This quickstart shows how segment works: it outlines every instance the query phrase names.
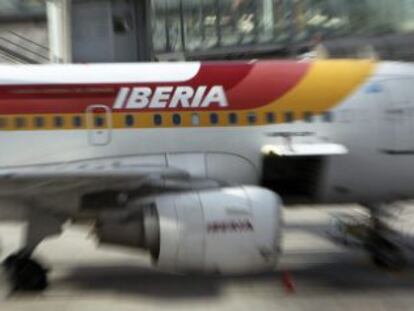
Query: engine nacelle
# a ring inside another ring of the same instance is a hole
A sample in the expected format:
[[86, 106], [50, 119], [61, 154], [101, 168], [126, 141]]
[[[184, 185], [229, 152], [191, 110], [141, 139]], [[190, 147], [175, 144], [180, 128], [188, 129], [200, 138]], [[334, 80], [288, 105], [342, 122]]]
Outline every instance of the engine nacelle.
[[262, 188], [254, 187], [238, 187], [217, 189], [205, 191], [177, 193], [158, 196], [131, 204], [126, 212], [116, 215], [107, 215], [98, 222], [97, 230], [98, 236], [102, 242], [120, 244], [147, 249], [151, 252], [154, 264], [162, 270], [177, 272], [189, 272], [231, 274], [244, 274], [272, 270], [275, 266], [281, 250], [280, 245], [281, 240], [282, 208], [281, 200], [272, 192]]

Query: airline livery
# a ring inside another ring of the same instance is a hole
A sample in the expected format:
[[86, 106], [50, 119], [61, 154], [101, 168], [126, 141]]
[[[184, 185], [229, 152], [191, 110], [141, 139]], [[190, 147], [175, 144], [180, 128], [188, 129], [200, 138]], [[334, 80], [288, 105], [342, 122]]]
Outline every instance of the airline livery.
[[381, 211], [393, 201], [414, 198], [414, 146], [413, 131], [414, 65], [398, 63], [378, 63], [367, 60], [329, 60], [325, 61], [261, 61], [239, 62], [16, 66], [0, 66], [0, 209], [24, 208], [28, 224], [25, 245], [21, 250], [5, 259], [3, 266], [14, 289], [44, 289], [47, 284], [46, 271], [31, 256], [36, 247], [47, 237], [59, 234], [67, 221], [94, 221], [97, 238], [101, 242], [148, 250], [156, 267], [166, 271], [229, 274], [243, 274], [274, 269], [281, 251], [282, 217], [282, 202], [333, 203], [362, 203], [371, 211], [373, 223], [365, 245], [375, 262], [388, 267], [398, 266], [403, 261], [399, 248], [388, 238]]

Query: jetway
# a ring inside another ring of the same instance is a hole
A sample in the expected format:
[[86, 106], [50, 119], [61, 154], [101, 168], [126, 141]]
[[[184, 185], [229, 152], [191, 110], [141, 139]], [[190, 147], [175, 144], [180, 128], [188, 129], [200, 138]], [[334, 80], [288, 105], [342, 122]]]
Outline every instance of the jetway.
[[133, 62], [150, 60], [152, 53], [151, 49], [152, 43], [150, 22], [149, 18], [150, 0], [139, 1], [133, 0], [48, 0], [47, 5], [51, 58], [52, 62], [59, 63], [108, 62]]

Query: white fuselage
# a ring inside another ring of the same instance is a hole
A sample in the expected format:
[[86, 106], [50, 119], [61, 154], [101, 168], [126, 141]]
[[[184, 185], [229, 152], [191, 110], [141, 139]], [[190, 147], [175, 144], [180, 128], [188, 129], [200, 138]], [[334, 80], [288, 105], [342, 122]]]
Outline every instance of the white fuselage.
[[300, 120], [290, 123], [249, 126], [233, 126], [166, 128], [112, 128], [110, 122], [103, 128], [96, 128], [92, 125], [85, 129], [50, 130], [0, 131], [0, 164], [1, 168], [108, 158], [133, 157], [153, 165], [163, 163], [166, 156], [177, 155], [189, 155], [189, 162], [179, 164], [188, 168], [193, 175], [197, 176], [197, 169], [191, 169], [192, 155], [207, 154], [218, 154], [234, 156], [248, 162], [254, 169], [254, 176], [238, 175], [237, 167], [223, 167], [222, 171], [211, 177], [247, 184], [259, 183], [263, 159], [262, 148], [266, 145], [278, 145], [286, 143], [285, 138], [273, 134], [307, 132], [313, 135], [301, 137], [292, 136], [290, 143], [294, 144], [314, 140], [332, 142], [346, 146], [349, 152], [343, 155], [326, 156], [318, 190], [318, 202], [372, 202], [410, 198], [414, 197], [414, 66], [395, 63], [382, 63], [377, 66], [371, 77], [340, 103], [331, 110], [332, 122], [326, 122], [322, 116], [314, 116], [311, 123]]

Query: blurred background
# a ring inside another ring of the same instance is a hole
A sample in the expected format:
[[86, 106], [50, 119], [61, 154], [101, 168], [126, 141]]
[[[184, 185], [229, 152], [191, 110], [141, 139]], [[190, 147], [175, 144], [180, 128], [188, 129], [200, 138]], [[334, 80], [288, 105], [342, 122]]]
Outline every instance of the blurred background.
[[179, 0], [0, 0], [0, 61], [17, 63], [116, 62], [187, 60], [315, 57], [313, 50], [324, 57], [377, 57], [382, 59], [410, 61], [414, 59], [414, 0]]

